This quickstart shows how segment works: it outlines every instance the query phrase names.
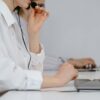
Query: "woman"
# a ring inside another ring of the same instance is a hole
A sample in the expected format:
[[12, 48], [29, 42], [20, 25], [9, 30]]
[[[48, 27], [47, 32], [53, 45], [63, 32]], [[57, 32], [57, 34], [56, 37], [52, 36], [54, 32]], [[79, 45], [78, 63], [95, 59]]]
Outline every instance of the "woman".
[[[0, 0], [0, 92], [1, 92], [14, 89], [21, 90], [40, 90], [41, 88], [52, 87], [63, 86], [75, 77], [77, 76], [77, 72], [76, 71], [73, 67], [72, 65], [65, 63], [62, 65], [61, 66], [56, 74], [51, 76], [44, 76], [42, 75], [42, 71], [38, 69], [34, 69], [33, 67], [36, 66], [40, 68], [43, 66], [44, 55], [44, 51], [42, 46], [41, 45], [39, 37], [39, 31], [43, 23], [46, 19], [48, 17], [45, 11], [43, 10], [42, 10], [41, 14], [39, 14], [35, 15], [35, 11], [34, 9], [30, 10], [30, 11], [27, 22], [28, 38], [29, 43], [25, 43], [23, 36], [22, 37], [23, 34], [15, 17], [13, 14], [14, 9], [18, 6], [24, 9], [28, 8], [31, 1], [29, 0]], [[25, 44], [29, 44], [28, 46]]]
[[[27, 25], [26, 23], [28, 20], [29, 13], [31, 9], [33, 9], [38, 10], [41, 11], [43, 14], [44, 10], [46, 15], [47, 14], [48, 15], [48, 11], [47, 13], [44, 8], [45, 8], [45, 0], [30, 0], [32, 1], [31, 5], [34, 7], [35, 7], [35, 8], [34, 8], [30, 7], [27, 9], [20, 9], [19, 7], [17, 8], [18, 12], [17, 12], [19, 16], [18, 15], [18, 20], [21, 20], [19, 21], [20, 23], [19, 24], [24, 32], [25, 34], [26, 32], [26, 34], [23, 35], [26, 36], [25, 40], [27, 44], [27, 40], [28, 40], [26, 35], [27, 35]], [[67, 62], [73, 65], [76, 69], [85, 68], [86, 67], [87, 68], [91, 68], [91, 69], [96, 67], [95, 61], [91, 58], [88, 58], [76, 59], [71, 58], [67, 60]], [[38, 26], [41, 28], [42, 25], [38, 23]], [[49, 16], [46, 16], [43, 21], [42, 24], [46, 19], [46, 18]], [[37, 7], [38, 7], [38, 9], [36, 9], [36, 8], [35, 6], [38, 5]], [[37, 31], [41, 30], [39, 28], [38, 27]], [[40, 14], [40, 12], [38, 13], [34, 13], [36, 14]], [[39, 8], [40, 6], [41, 9], [39, 10]], [[41, 20], [41, 18], [38, 19]], [[58, 64], [57, 62], [56, 66]], [[37, 70], [37, 67], [36, 68]]]

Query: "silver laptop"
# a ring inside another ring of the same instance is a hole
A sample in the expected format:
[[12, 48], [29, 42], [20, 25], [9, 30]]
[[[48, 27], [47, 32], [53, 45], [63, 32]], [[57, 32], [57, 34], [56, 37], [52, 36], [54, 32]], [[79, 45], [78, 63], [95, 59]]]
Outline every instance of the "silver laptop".
[[90, 79], [78, 79], [76, 80], [75, 80], [74, 84], [78, 92], [81, 90], [100, 90], [100, 79], [88, 80]]

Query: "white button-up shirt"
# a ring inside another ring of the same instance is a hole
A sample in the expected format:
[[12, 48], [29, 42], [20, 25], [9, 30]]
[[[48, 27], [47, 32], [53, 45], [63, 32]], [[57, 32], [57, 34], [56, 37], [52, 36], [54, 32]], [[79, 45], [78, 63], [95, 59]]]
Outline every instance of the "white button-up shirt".
[[41, 86], [43, 79], [42, 77], [43, 63], [45, 57], [44, 53], [44, 49], [42, 48], [40, 53], [38, 54], [36, 54], [32, 52], [30, 52], [31, 57], [31, 61], [29, 69], [28, 67], [29, 59], [30, 59], [29, 55], [26, 49], [25, 48], [24, 44], [22, 40], [21, 31], [17, 21], [15, 17], [11, 12], [7, 6], [4, 2], [5, 1], [0, 0], [0, 92], [3, 91], [14, 89], [23, 90], [33, 89], [34, 90], [38, 90], [42, 87]]

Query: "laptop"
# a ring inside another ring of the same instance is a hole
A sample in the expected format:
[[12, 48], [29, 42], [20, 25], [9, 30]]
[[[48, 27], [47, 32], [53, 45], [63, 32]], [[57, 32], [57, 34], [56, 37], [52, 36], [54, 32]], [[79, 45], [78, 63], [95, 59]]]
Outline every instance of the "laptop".
[[80, 90], [100, 90], [100, 79], [88, 80], [90, 79], [76, 79], [74, 83], [74, 84], [76, 88], [78, 93]]

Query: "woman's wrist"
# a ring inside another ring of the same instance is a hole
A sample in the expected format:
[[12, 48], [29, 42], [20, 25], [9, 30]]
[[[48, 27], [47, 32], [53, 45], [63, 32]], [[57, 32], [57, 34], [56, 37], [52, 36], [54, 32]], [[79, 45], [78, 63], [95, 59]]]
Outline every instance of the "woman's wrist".
[[39, 33], [36, 34], [32, 35], [34, 34], [30, 35], [29, 36], [29, 47], [30, 51], [36, 53], [40, 53], [41, 50], [40, 39]]
[[32, 31], [28, 31], [28, 35], [30, 39], [32, 38], [36, 38], [40, 36], [40, 32], [39, 31], [35, 32], [35, 31], [30, 32]]

